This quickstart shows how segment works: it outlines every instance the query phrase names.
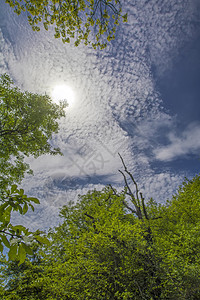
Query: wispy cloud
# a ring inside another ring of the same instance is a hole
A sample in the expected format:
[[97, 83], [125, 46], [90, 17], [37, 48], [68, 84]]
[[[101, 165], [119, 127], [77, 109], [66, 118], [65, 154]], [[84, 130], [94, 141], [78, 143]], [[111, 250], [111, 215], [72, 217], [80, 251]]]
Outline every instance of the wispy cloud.
[[178, 174], [166, 172], [161, 172], [158, 174], [153, 174], [152, 172], [152, 176], [145, 177], [142, 181], [141, 184], [141, 191], [142, 191], [146, 201], [152, 198], [158, 202], [160, 203], [164, 203], [167, 199], [170, 199], [171, 195], [176, 193], [175, 192], [178, 190], [179, 184], [180, 186], [183, 180], [184, 174]]
[[182, 158], [189, 155], [194, 154], [200, 153], [200, 124], [191, 124], [179, 135], [178, 135], [174, 133], [170, 133], [168, 137], [169, 139], [169, 144], [165, 146], [162, 146], [154, 150], [155, 157], [157, 160], [164, 161], [171, 161], [176, 159], [182, 157]]

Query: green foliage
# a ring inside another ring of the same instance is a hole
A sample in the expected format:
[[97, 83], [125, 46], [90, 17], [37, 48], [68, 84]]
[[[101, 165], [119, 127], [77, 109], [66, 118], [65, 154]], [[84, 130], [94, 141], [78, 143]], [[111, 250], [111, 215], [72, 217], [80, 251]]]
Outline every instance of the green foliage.
[[[37, 252], [38, 245], [34, 244], [31, 246], [31, 250], [33, 253], [33, 255], [27, 255], [27, 259], [24, 263], [19, 265], [17, 260], [11, 261], [7, 261], [5, 257], [2, 257], [0, 261], [0, 281], [2, 282], [2, 286], [4, 286], [0, 292], [1, 299], [20, 299], [18, 300], [25, 299], [44, 299], [36, 297], [38, 291], [40, 295], [40, 288], [33, 288], [33, 298], [31, 289], [32, 291], [31, 281], [34, 281], [34, 274], [42, 272], [42, 268], [41, 259], [38, 255]], [[20, 294], [18, 291], [19, 288]]]
[[119, 0], [78, 0], [80, 1], [74, 0], [71, 1], [67, 0], [52, 0], [54, 1], [46, 0], [45, 1], [25, 0], [21, 5], [22, 0], [4, 0], [15, 10], [13, 11], [19, 15], [23, 11], [28, 13], [28, 21], [34, 31], [39, 31], [40, 27], [37, 25], [42, 22], [45, 29], [47, 30], [51, 25], [55, 24], [55, 38], [61, 38], [64, 43], [69, 43], [73, 38], [75, 46], [78, 46], [82, 40], [85, 45], [92, 44], [93, 48], [99, 47], [102, 49], [106, 47], [108, 41], [110, 41], [115, 38], [115, 32], [120, 20], [127, 23], [127, 14], [122, 15], [121, 5]]
[[61, 153], [58, 148], [52, 148], [49, 141], [52, 137], [52, 134], [58, 132], [58, 119], [65, 115], [64, 111], [65, 103], [58, 105], [53, 103], [47, 95], [43, 96], [22, 91], [18, 88], [14, 86], [8, 75], [5, 74], [0, 76], [0, 164], [1, 168], [0, 175], [0, 189], [5, 187], [9, 184], [16, 182], [20, 183], [27, 169], [31, 172], [28, 165], [24, 161], [25, 156], [33, 155], [35, 157], [48, 153], [53, 154]]
[[23, 215], [27, 213], [29, 206], [34, 210], [33, 204], [39, 204], [39, 199], [25, 195], [23, 189], [18, 189], [16, 183], [20, 183], [27, 171], [31, 172], [30, 168], [24, 161], [25, 157], [30, 155], [37, 157], [43, 154], [61, 154], [60, 149], [52, 147], [50, 143], [53, 134], [58, 132], [58, 119], [65, 115], [64, 109], [67, 103], [62, 103], [59, 105], [54, 104], [47, 95], [43, 96], [22, 91], [18, 88], [14, 86], [8, 75], [5, 74], [0, 76], [0, 252], [3, 252], [4, 248], [9, 248], [8, 256], [10, 260], [18, 259], [20, 265], [24, 262], [27, 253], [32, 254], [30, 246], [34, 240], [40, 243], [48, 243], [47, 239], [41, 236], [39, 231], [31, 232], [22, 225], [13, 226], [10, 221], [12, 212], [15, 211]]
[[[147, 243], [144, 237], [145, 231], [140, 221], [134, 216], [127, 218], [126, 213], [126, 209], [123, 204], [125, 197], [123, 193], [119, 196], [114, 195], [110, 188], [106, 188], [101, 192], [95, 191], [81, 197], [75, 206], [65, 206], [60, 213], [65, 222], [48, 235], [52, 241], [51, 246], [40, 253], [43, 258], [43, 272], [36, 273], [32, 273], [31, 278], [35, 278], [29, 282], [30, 289], [26, 289], [26, 294], [31, 295], [33, 290], [37, 291], [37, 295], [33, 299], [120, 299], [128, 299], [131, 297], [136, 297], [133, 299], [140, 299], [140, 287], [144, 288], [146, 294], [148, 285], [148, 275], [150, 275], [152, 267], [146, 259], [145, 254], [145, 248]], [[22, 280], [13, 292], [21, 299], [24, 295], [19, 286], [23, 286], [28, 277], [23, 274]], [[151, 278], [151, 286], [155, 286], [155, 280]], [[144, 265], [141, 264], [141, 258], [144, 262]]]
[[2, 263], [2, 281], [6, 287], [1, 293], [2, 299], [60, 299], [64, 300], [83, 299], [108, 299], [112, 300], [131, 299], [148, 299], [195, 300], [200, 298], [200, 241], [199, 237], [200, 221], [200, 176], [196, 176], [193, 180], [185, 182], [174, 197], [164, 205], [159, 205], [152, 199], [145, 205], [148, 219], [142, 219], [133, 211], [133, 207], [127, 198], [126, 191], [119, 194], [109, 186], [101, 191], [94, 190], [80, 197], [76, 204], [70, 203], [62, 208], [60, 215], [63, 219], [62, 224], [49, 231], [50, 247], [39, 247], [34, 254], [35, 259], [27, 260], [19, 266], [15, 263]]
[[33, 232], [30, 231], [25, 227], [21, 225], [17, 225], [13, 226], [11, 223], [11, 215], [12, 211], [16, 211], [23, 215], [27, 212], [30, 206], [34, 212], [34, 207], [31, 203], [39, 204], [39, 200], [36, 198], [26, 196], [23, 189], [17, 189], [17, 185], [12, 185], [11, 188], [5, 191], [2, 191], [0, 197], [1, 197], [0, 214], [0, 252], [3, 252], [4, 247], [9, 248], [8, 256], [10, 260], [18, 260], [20, 264], [24, 262], [26, 257], [26, 253], [31, 255], [32, 251], [30, 247], [35, 240], [39, 243], [49, 243], [47, 239], [41, 236], [39, 231]]
[[200, 176], [196, 176], [191, 180], [186, 180], [180, 188], [175, 196], [164, 206], [156, 209], [158, 214], [162, 215], [162, 218], [158, 219], [156, 223], [153, 224], [152, 229], [154, 236], [155, 247], [158, 248], [163, 257], [163, 263], [167, 271], [168, 269], [168, 277], [166, 281], [166, 284], [170, 290], [175, 281], [176, 286], [179, 297], [178, 299], [200, 299], [200, 234], [199, 236], [200, 228]]

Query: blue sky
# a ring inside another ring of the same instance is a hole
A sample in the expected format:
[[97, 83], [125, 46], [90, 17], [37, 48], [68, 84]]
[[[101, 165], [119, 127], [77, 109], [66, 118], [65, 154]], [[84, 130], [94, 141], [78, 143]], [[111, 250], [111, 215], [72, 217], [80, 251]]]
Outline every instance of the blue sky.
[[64, 156], [58, 157], [43, 156], [37, 159], [29, 158], [29, 162], [34, 171], [34, 177], [26, 177], [23, 183], [26, 192], [40, 198], [41, 202], [35, 213], [27, 215], [25, 222], [31, 226], [42, 228], [57, 224], [59, 208], [68, 201], [76, 199], [78, 194], [94, 188], [100, 189], [105, 185], [111, 183], [118, 188], [123, 187], [123, 181], [118, 171], [122, 166], [117, 152], [121, 153], [127, 165], [134, 175], [146, 199], [153, 197], [158, 201], [164, 201], [173, 194], [186, 176], [190, 178], [199, 173], [200, 165], [200, 46], [200, 5], [198, 0], [134, 1], [122, 2], [129, 15], [128, 24], [122, 24], [118, 29], [116, 37], [104, 51], [96, 50], [80, 45], [77, 49], [72, 45], [64, 45], [53, 37], [53, 30], [48, 31], [42, 30], [38, 33], [33, 32], [28, 25], [24, 16], [15, 16], [9, 6], [1, 1], [0, 6], [0, 72], [7, 72], [22, 89], [44, 94], [50, 94], [56, 84], [68, 84], [75, 92], [75, 104], [67, 110], [66, 118], [61, 120], [59, 134], [51, 141], [62, 149]]

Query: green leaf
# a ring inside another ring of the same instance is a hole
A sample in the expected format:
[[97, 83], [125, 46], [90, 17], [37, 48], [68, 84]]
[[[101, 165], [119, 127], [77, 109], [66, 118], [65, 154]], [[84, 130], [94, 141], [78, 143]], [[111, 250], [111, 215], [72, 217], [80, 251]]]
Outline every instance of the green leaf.
[[4, 248], [1, 242], [0, 243], [0, 252], [3, 252], [3, 248]]
[[15, 184], [11, 186], [11, 194], [13, 194], [17, 189], [17, 185]]
[[24, 190], [22, 189], [19, 190], [19, 195], [22, 196], [24, 195]]
[[10, 249], [8, 253], [9, 260], [15, 260], [17, 257], [17, 253], [18, 245], [16, 244], [13, 245], [12, 246], [11, 244]]
[[26, 258], [26, 251], [24, 245], [26, 245], [22, 243], [19, 245], [18, 254], [19, 260], [19, 264], [18, 265], [22, 264], [25, 260]]
[[26, 201], [23, 208], [23, 215], [26, 214], [27, 210], [28, 212], [28, 206]]
[[4, 244], [7, 248], [10, 248], [10, 244], [5, 235], [1, 235], [1, 238]]
[[18, 210], [20, 214], [23, 214], [23, 210], [21, 206], [19, 205], [18, 204], [16, 210]]
[[23, 246], [27, 254], [32, 255], [33, 255], [33, 250], [30, 248], [32, 247], [25, 244], [23, 244]]
[[25, 227], [21, 225], [14, 225], [16, 226], [12, 226], [12, 228], [14, 231], [18, 231], [20, 234], [23, 230], [24, 233], [26, 231], [26, 227]]
[[34, 211], [34, 206], [31, 204], [28, 205], [31, 207], [32, 211]]
[[9, 206], [5, 209], [3, 216], [4, 216], [4, 219], [8, 224], [10, 221], [12, 208], [13, 207]]
[[31, 197], [27, 198], [31, 201], [32, 201], [37, 204], [40, 204], [40, 202], [37, 198]]
[[50, 244], [49, 240], [45, 237], [37, 235], [36, 237], [35, 235], [36, 240], [41, 243], [44, 244], [50, 245]]

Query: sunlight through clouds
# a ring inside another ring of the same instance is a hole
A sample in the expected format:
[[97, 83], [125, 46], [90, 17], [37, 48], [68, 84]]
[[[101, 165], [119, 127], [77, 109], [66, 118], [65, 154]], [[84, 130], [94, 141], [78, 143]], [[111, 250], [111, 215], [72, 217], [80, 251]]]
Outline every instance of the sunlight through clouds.
[[68, 104], [70, 108], [71, 107], [75, 104], [75, 94], [73, 90], [70, 86], [63, 84], [61, 85], [57, 85], [54, 87], [51, 95], [54, 102], [59, 103], [61, 101], [67, 101]]

